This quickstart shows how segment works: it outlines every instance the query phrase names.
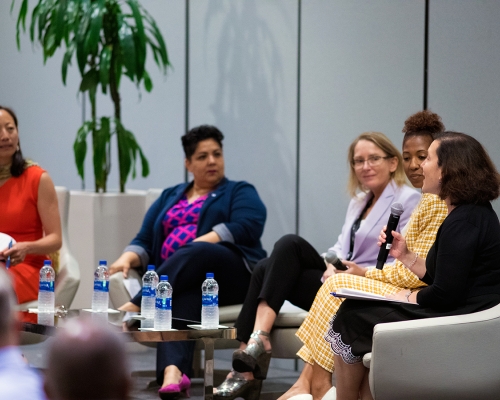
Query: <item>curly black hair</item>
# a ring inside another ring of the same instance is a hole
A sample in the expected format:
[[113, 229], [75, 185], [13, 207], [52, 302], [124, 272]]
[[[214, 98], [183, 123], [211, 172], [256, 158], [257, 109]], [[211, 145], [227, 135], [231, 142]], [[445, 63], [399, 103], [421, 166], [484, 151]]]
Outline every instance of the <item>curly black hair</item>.
[[405, 133], [403, 141], [403, 145], [409, 138], [416, 136], [426, 136], [430, 137], [431, 141], [435, 139], [436, 134], [444, 131], [445, 127], [441, 120], [441, 117], [437, 114], [429, 110], [423, 110], [412, 115], [406, 119], [402, 132]]

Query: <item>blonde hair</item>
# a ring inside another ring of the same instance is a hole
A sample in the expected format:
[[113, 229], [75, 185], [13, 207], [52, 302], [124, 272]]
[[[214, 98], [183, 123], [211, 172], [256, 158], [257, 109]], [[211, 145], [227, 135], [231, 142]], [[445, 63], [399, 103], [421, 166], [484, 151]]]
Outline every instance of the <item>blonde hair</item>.
[[358, 191], [364, 192], [368, 192], [367, 188], [364, 187], [358, 179], [355, 172], [353, 164], [354, 152], [355, 147], [360, 140], [365, 140], [373, 143], [384, 152], [387, 157], [396, 157], [399, 162], [395, 171], [390, 173], [390, 178], [399, 186], [406, 184], [406, 176], [403, 167], [402, 157], [399, 151], [390, 140], [382, 132], [364, 132], [353, 141], [349, 147], [347, 160], [350, 167], [350, 171], [347, 190], [352, 197], [356, 196]]

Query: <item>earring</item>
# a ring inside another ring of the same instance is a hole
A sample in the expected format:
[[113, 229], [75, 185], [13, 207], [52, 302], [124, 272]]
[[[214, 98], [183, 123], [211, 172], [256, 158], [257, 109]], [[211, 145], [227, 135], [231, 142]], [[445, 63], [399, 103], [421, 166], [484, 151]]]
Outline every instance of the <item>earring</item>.
[[18, 153], [20, 151], [20, 147], [18, 143], [17, 149]]

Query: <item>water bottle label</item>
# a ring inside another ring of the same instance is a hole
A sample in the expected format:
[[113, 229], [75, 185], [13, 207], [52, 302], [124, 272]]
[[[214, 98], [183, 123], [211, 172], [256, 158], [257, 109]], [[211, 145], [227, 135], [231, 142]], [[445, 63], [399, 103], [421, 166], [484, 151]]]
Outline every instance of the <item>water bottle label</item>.
[[142, 296], [145, 297], [156, 297], [156, 289], [153, 287], [143, 287], [142, 290]]
[[52, 281], [41, 281], [39, 284], [39, 291], [52, 292], [54, 292], [54, 282]]
[[172, 308], [172, 299], [170, 298], [156, 298], [156, 309], [165, 310], [171, 310]]
[[218, 295], [208, 294], [203, 294], [202, 297], [202, 305], [205, 306], [218, 306]]
[[109, 282], [105, 280], [96, 280], [98, 281], [94, 281], [94, 291], [101, 292], [109, 292]]

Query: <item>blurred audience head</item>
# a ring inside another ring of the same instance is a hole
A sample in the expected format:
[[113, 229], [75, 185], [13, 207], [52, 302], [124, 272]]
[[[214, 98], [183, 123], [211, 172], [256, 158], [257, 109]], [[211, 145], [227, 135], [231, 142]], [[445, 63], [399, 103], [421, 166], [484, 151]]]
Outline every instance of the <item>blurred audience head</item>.
[[444, 126], [439, 115], [428, 110], [424, 110], [416, 113], [407, 118], [402, 131], [404, 134], [402, 150], [403, 152], [403, 165], [406, 175], [413, 186], [417, 188], [422, 188], [424, 179], [421, 164], [427, 157], [429, 147], [434, 139], [436, 134], [445, 130]]
[[224, 137], [222, 133], [219, 129], [214, 126], [210, 125], [202, 125], [191, 129], [188, 133], [181, 137], [183, 147], [185, 154], [186, 159], [191, 159], [191, 156], [195, 153], [198, 143], [208, 139], [214, 139], [222, 149], [222, 141]]
[[441, 169], [440, 196], [443, 199], [449, 198], [451, 205], [486, 203], [495, 199], [500, 195], [500, 176], [495, 166], [484, 147], [474, 138], [464, 133], [447, 131], [436, 135], [435, 141], [438, 146], [436, 150], [437, 164]]
[[105, 327], [99, 326], [90, 319], [69, 320], [64, 329], [58, 332], [49, 350], [47, 367], [44, 387], [49, 399], [63, 400], [104, 399], [127, 399], [131, 384], [124, 344], [120, 336]]
[[17, 302], [10, 277], [4, 268], [0, 268], [0, 347], [10, 346], [18, 344], [18, 331], [16, 311]]
[[360, 141], [367, 141], [372, 143], [384, 153], [384, 158], [393, 158], [397, 159], [397, 166], [390, 174], [389, 179], [394, 179], [397, 185], [401, 186], [406, 183], [406, 176], [403, 169], [401, 153], [399, 151], [390, 140], [382, 132], [365, 132], [358, 136], [351, 144], [348, 151], [348, 162], [350, 166], [350, 173], [348, 183], [348, 191], [350, 195], [354, 197], [358, 191], [368, 192], [358, 177], [353, 163], [356, 146]]

